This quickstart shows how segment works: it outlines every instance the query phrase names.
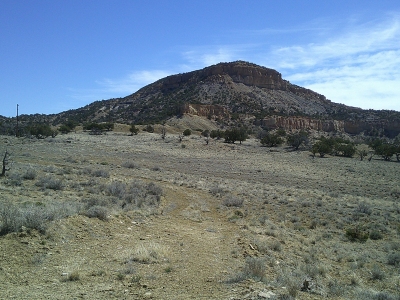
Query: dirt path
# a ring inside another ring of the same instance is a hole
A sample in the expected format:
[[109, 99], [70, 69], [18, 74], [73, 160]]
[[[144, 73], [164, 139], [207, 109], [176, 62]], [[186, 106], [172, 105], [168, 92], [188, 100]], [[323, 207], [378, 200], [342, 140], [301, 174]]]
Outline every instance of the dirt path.
[[[237, 225], [226, 221], [217, 209], [219, 204], [217, 199], [206, 193], [196, 190], [177, 188], [171, 185], [165, 189], [162, 214], [153, 216], [116, 216], [107, 222], [87, 219], [81, 216], [72, 217], [53, 225], [49, 232], [51, 243], [46, 243], [44, 238], [35, 233], [25, 235], [25, 233], [9, 235], [9, 243], [1, 245], [2, 253], [14, 252], [15, 255], [2, 257], [2, 272], [7, 272], [0, 285], [0, 299], [69, 299], [73, 298], [92, 299], [141, 299], [145, 298], [160, 299], [229, 299], [230, 286], [221, 282], [227, 278], [228, 274], [237, 269], [237, 262], [232, 257], [232, 249], [239, 235]], [[166, 251], [165, 259], [149, 264], [135, 262], [130, 266], [126, 262], [134, 248], [141, 244], [145, 245], [154, 244], [162, 246]], [[67, 275], [78, 271], [80, 279], [76, 281], [66, 281]], [[122, 280], [120, 273], [128, 273]]]

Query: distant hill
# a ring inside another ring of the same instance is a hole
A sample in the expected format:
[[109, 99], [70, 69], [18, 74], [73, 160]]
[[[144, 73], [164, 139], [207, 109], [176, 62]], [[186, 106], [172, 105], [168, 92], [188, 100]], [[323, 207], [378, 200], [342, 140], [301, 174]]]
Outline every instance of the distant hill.
[[242, 122], [271, 129], [281, 127], [288, 129], [312, 129], [326, 131], [341, 131], [353, 134], [365, 133], [374, 135], [378, 133], [393, 137], [400, 133], [400, 112], [383, 110], [365, 110], [332, 102], [324, 96], [313, 91], [293, 84], [283, 79], [280, 73], [275, 70], [242, 61], [237, 61], [228, 63], [221, 63], [198, 70], [166, 77], [144, 87], [135, 93], [125, 97], [94, 102], [82, 108], [71, 110], [54, 115], [33, 115], [20, 117], [25, 121], [44, 121], [59, 125], [67, 120], [74, 120], [80, 123], [94, 121], [98, 122], [143, 123], [160, 123], [172, 117], [184, 114], [192, 114], [206, 117], [225, 125], [235, 123]]

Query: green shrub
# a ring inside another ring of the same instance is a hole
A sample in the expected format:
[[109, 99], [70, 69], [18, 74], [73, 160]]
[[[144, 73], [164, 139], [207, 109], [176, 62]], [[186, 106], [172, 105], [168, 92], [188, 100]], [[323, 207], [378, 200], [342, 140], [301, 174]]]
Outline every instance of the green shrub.
[[132, 135], [137, 135], [139, 131], [139, 129], [134, 126], [136, 125], [132, 124], [130, 128], [130, 131]]
[[282, 144], [284, 141], [280, 135], [276, 134], [267, 133], [260, 141], [263, 146], [271, 147], [275, 147]]
[[150, 125], [148, 125], [142, 130], [145, 131], [146, 131], [150, 133], [154, 133], [154, 127]]
[[312, 146], [312, 150], [311, 150], [313, 154], [318, 153], [319, 153], [320, 157], [324, 157], [327, 153], [328, 154], [332, 152], [332, 147], [330, 144], [323, 140], [319, 140]]
[[190, 129], [187, 129], [183, 131], [183, 135], [186, 136], [190, 136], [192, 132], [191, 131]]
[[77, 125], [77, 123], [71, 120], [68, 121], [60, 126], [58, 129], [61, 133], [66, 134], [74, 130]]
[[240, 144], [248, 138], [247, 132], [245, 128], [235, 128], [231, 130], [226, 130], [224, 134], [226, 144], [227, 143], [234, 143], [239, 140]]
[[202, 131], [201, 135], [205, 137], [209, 137], [210, 135], [210, 131], [209, 130], [206, 130]]
[[334, 145], [334, 149], [335, 155], [347, 157], [353, 157], [357, 150], [354, 144], [350, 143], [337, 143]]
[[363, 231], [357, 226], [356, 227], [347, 229], [345, 234], [348, 239], [353, 242], [367, 242], [365, 241], [369, 238], [369, 234]]
[[39, 139], [43, 139], [49, 136], [55, 137], [57, 135], [57, 131], [56, 130], [52, 130], [50, 126], [47, 124], [35, 124], [29, 127], [28, 128], [28, 132], [32, 135]]
[[392, 157], [392, 156], [396, 154], [396, 157], [399, 158], [398, 154], [396, 153], [400, 153], [400, 146], [395, 143], [390, 143], [385, 140], [379, 139], [375, 139], [370, 142], [369, 145], [375, 152], [375, 154], [380, 156], [386, 161], [390, 161]]
[[224, 132], [220, 130], [212, 130], [210, 134], [210, 136], [213, 140], [215, 138], [219, 139], [224, 138], [225, 132]]
[[372, 240], [379, 240], [383, 238], [383, 236], [381, 232], [377, 230], [372, 230], [370, 233], [369, 238]]
[[303, 144], [307, 145], [309, 141], [309, 133], [308, 133], [305, 131], [300, 131], [300, 132], [292, 134], [287, 136], [287, 144], [292, 147], [296, 150], [298, 150], [301, 145]]
[[284, 128], [280, 128], [276, 130], [276, 134], [281, 137], [282, 137], [286, 136], [286, 132]]

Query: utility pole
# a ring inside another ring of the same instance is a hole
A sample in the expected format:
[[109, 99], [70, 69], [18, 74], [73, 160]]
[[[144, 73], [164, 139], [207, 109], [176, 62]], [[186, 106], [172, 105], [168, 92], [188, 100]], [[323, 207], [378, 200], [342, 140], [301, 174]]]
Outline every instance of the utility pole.
[[17, 120], [16, 129], [16, 137], [19, 137], [19, 132], [18, 132], [19, 130], [18, 125], [19, 127], [19, 122], [18, 109], [19, 105], [17, 103], [17, 111], [16, 122]]

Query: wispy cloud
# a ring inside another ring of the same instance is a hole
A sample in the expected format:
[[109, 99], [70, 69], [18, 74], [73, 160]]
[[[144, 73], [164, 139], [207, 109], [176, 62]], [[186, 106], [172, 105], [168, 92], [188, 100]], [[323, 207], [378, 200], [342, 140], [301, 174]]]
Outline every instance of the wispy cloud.
[[[120, 78], [106, 78], [96, 82], [98, 88], [79, 92], [76, 98], [104, 99], [129, 95], [146, 85], [166, 76], [182, 72], [187, 72], [221, 62], [225, 62], [242, 59], [275, 69], [282, 73], [284, 78], [294, 83], [311, 89], [324, 95], [330, 100], [348, 105], [366, 108], [400, 110], [400, 14], [392, 14], [383, 19], [361, 23], [356, 18], [346, 22], [337, 23], [326, 20], [314, 20], [295, 28], [285, 28], [277, 30], [267, 29], [257, 29], [247, 32], [248, 36], [243, 43], [229, 44], [222, 41], [220, 45], [188, 46], [173, 57], [175, 68], [168, 70], [140, 70], [132, 72]], [[243, 36], [246, 32], [241, 31], [237, 36]], [[296, 43], [291, 42], [295, 36]]]
[[347, 29], [347, 31], [338, 36], [331, 37], [318, 43], [312, 43], [304, 45], [294, 45], [281, 47], [277, 47], [272, 53], [278, 62], [277, 67], [293, 69], [304, 67], [310, 67], [328, 65], [334, 65], [338, 63], [350, 63], [354, 57], [364, 53], [375, 53], [380, 51], [384, 51], [398, 49], [400, 44], [400, 20], [397, 18], [388, 23], [380, 24], [369, 23], [356, 27]]
[[122, 78], [118, 79], [104, 79], [97, 82], [105, 92], [116, 93], [124, 95], [130, 94], [136, 91], [146, 85], [172, 74], [173, 73], [163, 70], [145, 70], [141, 71], [137, 71], [133, 72]]
[[318, 43], [314, 43], [303, 45], [297, 45], [277, 48], [271, 52], [274, 63], [274, 67], [284, 73], [284, 77], [292, 82], [306, 87], [323, 94], [333, 101], [364, 108], [385, 109], [391, 109], [400, 110], [400, 16], [394, 16], [388, 21], [372, 22], [347, 29], [339, 35], [322, 40]]
[[73, 101], [77, 102], [77, 107], [82, 106], [96, 100], [106, 99], [126, 96], [135, 92], [141, 88], [162, 78], [172, 74], [173, 72], [162, 70], [143, 70], [141, 71], [134, 71], [120, 78], [106, 78], [95, 82], [97, 86], [89, 89], [82, 89], [68, 88], [69, 96]]

